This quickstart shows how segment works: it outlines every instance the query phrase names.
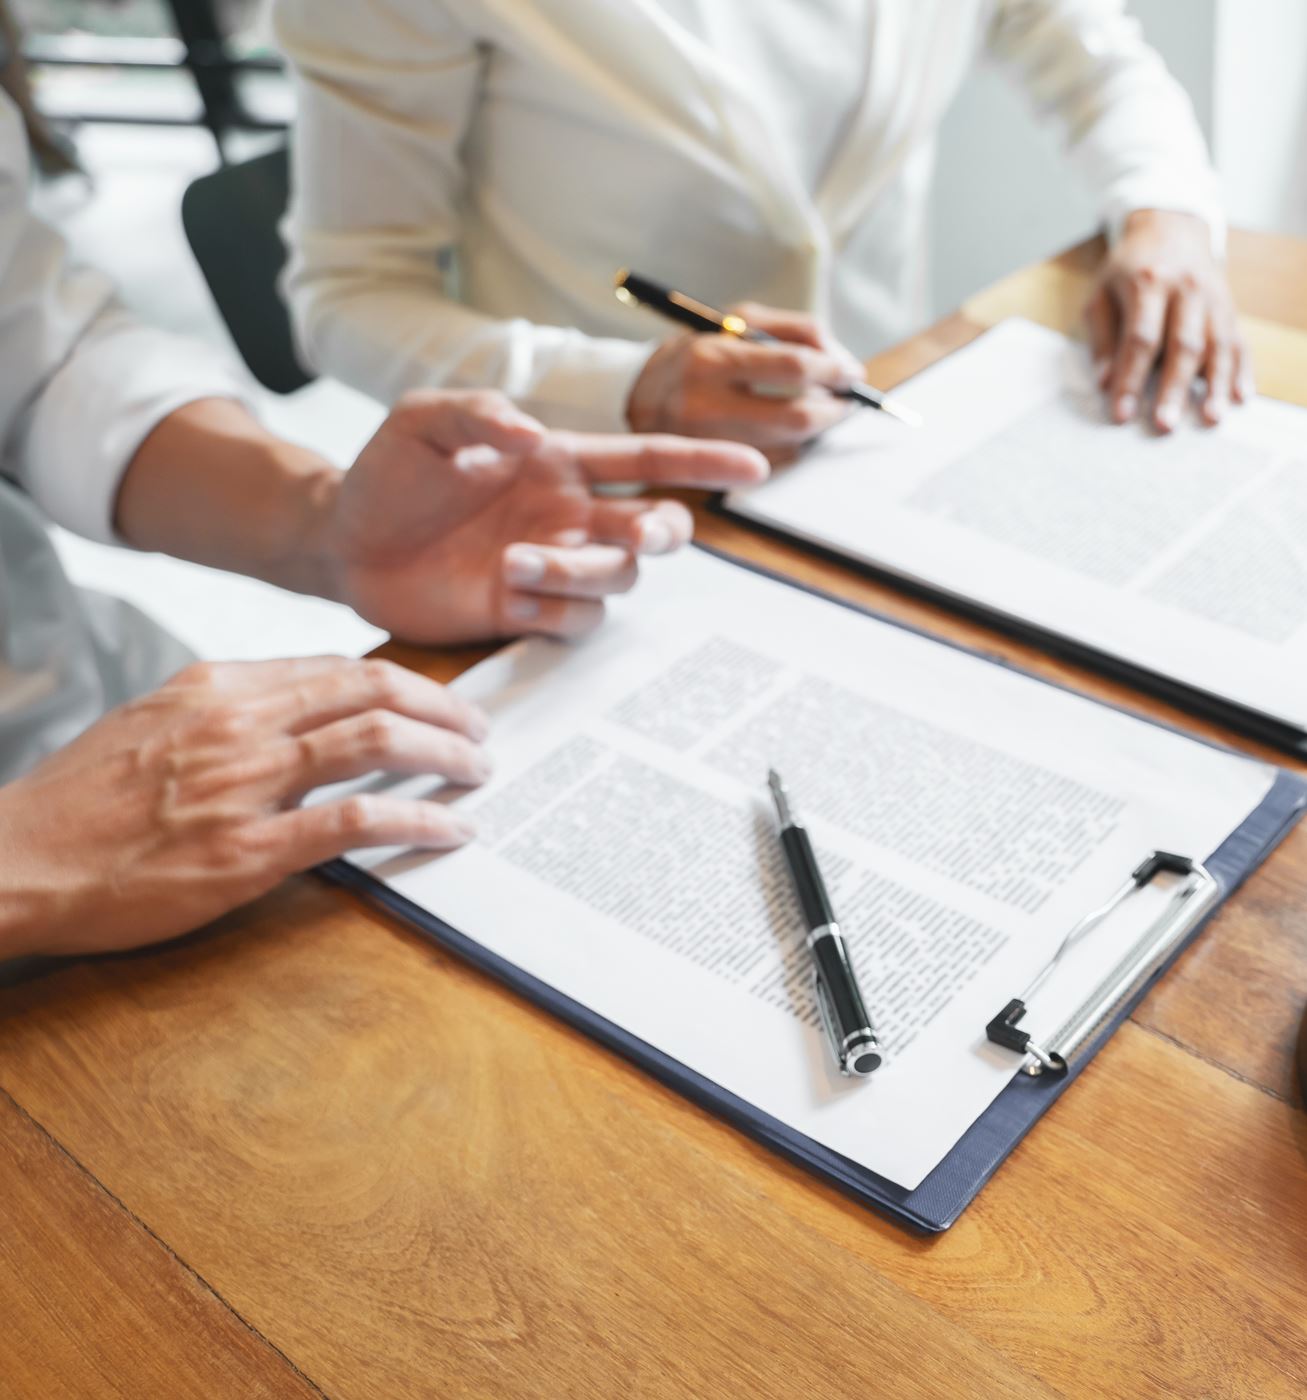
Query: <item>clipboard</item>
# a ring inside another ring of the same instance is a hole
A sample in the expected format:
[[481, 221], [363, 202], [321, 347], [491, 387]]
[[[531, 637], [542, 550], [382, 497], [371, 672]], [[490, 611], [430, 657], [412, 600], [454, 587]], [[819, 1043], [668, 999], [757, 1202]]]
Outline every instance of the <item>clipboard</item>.
[[[347, 861], [339, 860], [317, 868], [322, 877], [358, 895], [632, 1063], [656, 1079], [786, 1159], [801, 1165], [864, 1205], [917, 1232], [937, 1234], [953, 1224], [1017, 1144], [1064, 1091], [1227, 899], [1285, 838], [1307, 809], [1307, 781], [1283, 770], [1260, 805], [1203, 864], [1204, 894], [1159, 942], [1142, 971], [1080, 1041], [1056, 1073], [1029, 1073], [1031, 1052], [1014, 1050], [1013, 1078], [916, 1189], [902, 1188], [795, 1130], [482, 945]], [[716, 549], [694, 545], [715, 557], [826, 601], [1061, 690], [1071, 690], [1002, 661]]]

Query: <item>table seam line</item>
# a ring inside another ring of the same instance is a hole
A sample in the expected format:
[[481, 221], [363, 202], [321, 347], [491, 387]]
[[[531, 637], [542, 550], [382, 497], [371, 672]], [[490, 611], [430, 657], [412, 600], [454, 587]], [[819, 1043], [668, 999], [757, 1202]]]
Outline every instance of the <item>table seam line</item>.
[[1290, 1107], [1295, 1106], [1291, 1097], [1250, 1077], [1156, 1026], [1131, 1018], [1131, 1023], [1141, 1030], [1169, 1044], [1233, 1079], [1254, 1089], [1275, 1101]]
[[252, 1336], [274, 1353], [285, 1365], [317, 1395], [330, 1400], [329, 1394], [295, 1363], [290, 1356], [257, 1328], [222, 1295], [204, 1276], [177, 1253], [152, 1227], [117, 1196], [39, 1120], [33, 1116], [5, 1085], [0, 1085], [0, 1093], [13, 1107], [73, 1168], [79, 1175], [88, 1181], [149, 1238], [157, 1245]]

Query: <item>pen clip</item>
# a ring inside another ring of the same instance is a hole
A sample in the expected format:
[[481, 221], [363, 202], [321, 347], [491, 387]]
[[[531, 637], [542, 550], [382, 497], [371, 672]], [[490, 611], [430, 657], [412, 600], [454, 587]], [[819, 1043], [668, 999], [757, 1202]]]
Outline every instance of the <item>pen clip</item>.
[[828, 999], [828, 995], [822, 975], [818, 971], [813, 974], [813, 983], [820, 1019], [826, 1034], [831, 1051], [842, 1074], [846, 1073], [844, 1053], [839, 1033], [836, 1027], [833, 1011]]

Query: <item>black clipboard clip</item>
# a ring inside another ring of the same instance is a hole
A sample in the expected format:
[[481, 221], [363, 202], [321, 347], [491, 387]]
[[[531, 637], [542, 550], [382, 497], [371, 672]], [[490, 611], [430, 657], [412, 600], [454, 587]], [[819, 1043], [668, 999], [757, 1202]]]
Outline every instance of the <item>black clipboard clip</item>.
[[[1065, 1074], [1076, 1052], [1088, 1045], [1123, 1005], [1160, 969], [1173, 951], [1217, 901], [1220, 893], [1219, 883], [1201, 863], [1172, 853], [1154, 850], [1108, 900], [1075, 924], [1046, 964], [1020, 996], [1012, 999], [985, 1027], [988, 1041], [1026, 1056], [1024, 1070], [1028, 1075]], [[1064, 956], [1132, 896], [1163, 872], [1183, 878], [1168, 906], [1073, 1013], [1051, 1036], [1037, 1040], [1020, 1026], [1032, 998], [1056, 970]]]

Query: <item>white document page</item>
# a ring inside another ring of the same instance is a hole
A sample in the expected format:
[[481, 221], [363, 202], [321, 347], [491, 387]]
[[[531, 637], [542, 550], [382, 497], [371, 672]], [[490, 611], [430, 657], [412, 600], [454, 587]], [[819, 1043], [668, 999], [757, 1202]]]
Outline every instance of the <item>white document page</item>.
[[[694, 550], [652, 566], [636, 597], [620, 600], [609, 623], [583, 645], [519, 642], [468, 672], [456, 686], [491, 712], [496, 776], [479, 792], [438, 791], [429, 779], [374, 784], [454, 802], [479, 828], [479, 839], [456, 853], [358, 852], [352, 859], [455, 928], [791, 1126], [907, 1188], [917, 1186], [1016, 1072], [1020, 1057], [987, 1044], [984, 1025], [1024, 987], [1079, 917], [1103, 900], [1154, 847], [1206, 858], [1264, 798], [1275, 769], [1214, 750]], [[842, 1080], [818, 1026], [808, 955], [765, 783], [768, 766], [778, 767], [811, 834], [887, 1057], [867, 1081]], [[1158, 915], [1175, 888], [1161, 879], [1077, 950], [1032, 1008], [1030, 1028], [1047, 1030]]]
[[1142, 424], [1110, 425], [1082, 347], [1032, 322], [1010, 319], [894, 393], [924, 415], [926, 426], [916, 432], [875, 413], [857, 413], [794, 467], [728, 502], [738, 513], [1038, 626], [1307, 730], [1307, 410], [1263, 398], [1237, 410], [1216, 430], [1189, 423], [1167, 438]]

